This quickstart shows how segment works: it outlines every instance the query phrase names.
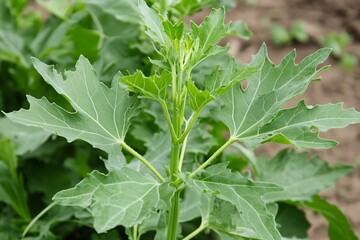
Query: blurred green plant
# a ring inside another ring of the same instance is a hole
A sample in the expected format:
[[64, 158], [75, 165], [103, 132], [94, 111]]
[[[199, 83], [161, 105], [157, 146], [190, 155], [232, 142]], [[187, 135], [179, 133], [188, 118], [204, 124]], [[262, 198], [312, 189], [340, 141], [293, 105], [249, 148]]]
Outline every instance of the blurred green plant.
[[309, 36], [307, 32], [305, 27], [305, 23], [301, 21], [296, 21], [291, 25], [290, 30], [288, 30], [282, 25], [276, 24], [272, 24], [270, 27], [270, 33], [271, 39], [274, 45], [279, 47], [285, 45], [292, 43], [293, 41], [297, 41], [303, 43], [307, 42], [309, 38]]

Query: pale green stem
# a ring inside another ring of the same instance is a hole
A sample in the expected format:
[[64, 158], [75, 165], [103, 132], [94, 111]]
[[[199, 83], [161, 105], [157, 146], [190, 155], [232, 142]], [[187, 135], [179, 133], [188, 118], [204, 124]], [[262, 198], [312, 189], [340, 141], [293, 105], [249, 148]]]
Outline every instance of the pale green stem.
[[178, 140], [179, 143], [181, 143], [188, 135], [190, 131], [196, 122], [200, 113], [200, 111], [197, 111], [195, 112], [191, 115], [189, 124], [187, 125], [185, 130], [181, 136]]
[[188, 136], [186, 136], [182, 143], [181, 151], [180, 153], [179, 164], [178, 169], [179, 167], [179, 172], [183, 171], [182, 170], [182, 166], [185, 154], [187, 143]]
[[201, 223], [201, 225], [191, 233], [184, 238], [182, 239], [185, 240], [189, 240], [196, 236], [197, 235], [201, 232], [207, 227], [208, 227], [208, 223]]
[[33, 219], [32, 220], [27, 226], [24, 231], [22, 235], [22, 237], [26, 237], [25, 236], [27, 233], [36, 222], [46, 213], [58, 203], [54, 202], [48, 206], [44, 209]]
[[133, 228], [133, 240], [138, 240], [138, 224], [135, 224]]
[[163, 109], [163, 111], [169, 127], [171, 136], [174, 141], [174, 138], [176, 142], [178, 141], [174, 128], [173, 124], [172, 123], [168, 108], [165, 101], [160, 101], [160, 103]]
[[169, 219], [167, 229], [167, 240], [176, 240], [177, 238], [177, 230], [179, 210], [179, 200], [180, 190], [176, 190], [174, 195], [171, 199], [171, 205], [169, 213]]
[[255, 176], [259, 176], [259, 171], [257, 167], [257, 160], [255, 155], [254, 152], [253, 152], [245, 147], [239, 143], [235, 143], [233, 146], [238, 150], [245, 156], [248, 161], [250, 165], [253, 170], [253, 172]]
[[194, 177], [196, 174], [197, 173], [202, 170], [209, 166], [216, 158], [219, 155], [229, 146], [233, 143], [236, 142], [236, 139], [231, 138], [226, 142], [208, 159], [193, 172], [187, 177], [191, 178]]
[[129, 152], [131, 154], [139, 160], [155, 174], [161, 182], [165, 182], [165, 180], [161, 175], [146, 159], [133, 149], [125, 143], [124, 142], [120, 144], [122, 148]]

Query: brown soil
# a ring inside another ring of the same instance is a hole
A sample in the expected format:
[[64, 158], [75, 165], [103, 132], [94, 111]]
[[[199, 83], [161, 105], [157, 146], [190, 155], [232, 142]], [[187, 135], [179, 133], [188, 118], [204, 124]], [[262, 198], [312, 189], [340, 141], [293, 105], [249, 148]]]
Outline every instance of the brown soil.
[[[321, 39], [326, 33], [346, 31], [352, 35], [353, 41], [348, 50], [356, 55], [360, 60], [360, 0], [291, 0], [259, 0], [257, 6], [246, 6], [243, 1], [238, 1], [237, 8], [228, 15], [230, 20], [245, 20], [254, 34], [251, 40], [246, 41], [235, 39], [230, 39], [231, 52], [244, 62], [249, 62], [252, 54], [256, 53], [262, 43], [266, 41], [270, 57], [275, 63], [279, 63], [286, 53], [295, 48], [297, 49], [297, 62], [305, 56], [315, 51], [321, 47]], [[340, 208], [349, 218], [352, 225], [356, 230], [357, 235], [360, 235], [360, 170], [359, 166], [360, 160], [360, 126], [353, 125], [344, 129], [329, 131], [321, 136], [341, 141], [338, 146], [330, 150], [312, 151], [328, 161], [332, 165], [340, 162], [357, 166], [356, 170], [349, 176], [340, 180], [336, 189], [321, 194], [331, 202], [337, 204]], [[345, 107], [354, 107], [360, 111], [360, 66], [352, 72], [345, 72], [333, 56], [325, 63], [332, 64], [331, 68], [322, 73], [322, 82], [313, 83], [303, 97], [308, 104], [322, 104], [332, 102], [344, 102]], [[279, 47], [274, 47], [271, 42], [269, 31], [270, 24], [277, 23], [287, 27], [297, 20], [302, 20], [306, 25], [306, 29], [310, 36], [309, 42], [303, 44], [295, 43], [291, 45]], [[308, 214], [314, 226], [310, 229], [310, 238], [316, 240], [328, 239], [326, 224], [322, 217], [309, 213]], [[273, 155], [280, 148], [266, 145], [258, 151]]]

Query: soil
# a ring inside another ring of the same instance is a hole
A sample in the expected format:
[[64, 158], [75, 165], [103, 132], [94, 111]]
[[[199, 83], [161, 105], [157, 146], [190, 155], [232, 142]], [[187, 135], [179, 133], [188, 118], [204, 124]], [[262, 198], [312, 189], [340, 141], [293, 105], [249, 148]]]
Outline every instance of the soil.
[[[256, 53], [262, 43], [266, 42], [271, 60], [278, 64], [285, 54], [296, 47], [297, 53], [297, 62], [307, 55], [322, 47], [321, 40], [327, 33], [334, 32], [339, 33], [345, 31], [352, 35], [353, 40], [347, 51], [356, 55], [360, 60], [360, 0], [291, 0], [259, 0], [255, 6], [247, 6], [244, 1], [238, 1], [237, 7], [228, 14], [228, 20], [244, 20], [254, 34], [252, 39], [246, 41], [233, 38], [229, 39], [231, 51], [240, 61], [250, 62], [252, 54]], [[333, 130], [321, 135], [341, 142], [338, 146], [329, 150], [309, 151], [313, 154], [318, 154], [332, 165], [339, 163], [344, 163], [356, 166], [355, 172], [339, 181], [335, 190], [327, 191], [321, 195], [338, 206], [348, 217], [358, 236], [360, 235], [360, 125], [353, 125], [343, 129]], [[360, 111], [360, 66], [351, 72], [347, 72], [341, 68], [339, 60], [331, 56], [326, 63], [332, 65], [329, 69], [321, 73], [322, 81], [313, 83], [303, 97], [309, 105], [343, 102], [345, 107], [354, 107]], [[271, 42], [269, 27], [275, 23], [288, 27], [296, 20], [303, 21], [310, 36], [309, 41], [301, 44], [296, 42], [288, 46], [275, 47]], [[326, 222], [322, 218], [309, 212], [307, 214], [314, 225], [310, 230], [310, 239], [319, 240], [328, 239]], [[275, 154], [280, 146], [267, 144], [257, 151], [261, 153], [265, 153], [271, 156]]]

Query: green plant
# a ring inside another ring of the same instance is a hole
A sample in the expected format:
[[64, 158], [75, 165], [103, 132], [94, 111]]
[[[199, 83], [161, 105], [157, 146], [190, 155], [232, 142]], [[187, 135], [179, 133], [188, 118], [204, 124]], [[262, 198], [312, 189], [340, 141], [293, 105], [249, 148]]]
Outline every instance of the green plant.
[[346, 32], [339, 33], [331, 32], [333, 33], [329, 33], [323, 37], [322, 41], [323, 45], [327, 47], [331, 47], [333, 50], [333, 56], [338, 59], [340, 59], [341, 66], [342, 66], [344, 70], [350, 71], [357, 67], [358, 61], [356, 55], [350, 53], [349, 54], [347, 49], [352, 40], [351, 36]]
[[[308, 225], [303, 213], [298, 207], [307, 207], [324, 215], [330, 223], [330, 237], [335, 240], [346, 236], [350, 239], [357, 239], [344, 215], [334, 206], [317, 196], [318, 192], [332, 186], [339, 177], [350, 172], [352, 167], [340, 165], [331, 167], [317, 158], [308, 160], [305, 153], [297, 154], [290, 150], [284, 150], [271, 160], [255, 157], [249, 148], [253, 149], [265, 142], [274, 142], [293, 145], [298, 148], [327, 148], [337, 145], [335, 141], [320, 138], [314, 130], [323, 131], [360, 122], [360, 114], [352, 109], [343, 110], [341, 104], [331, 104], [309, 107], [302, 100], [295, 108], [281, 109], [286, 102], [304, 92], [315, 76], [327, 67], [316, 69], [330, 54], [329, 48], [322, 49], [304, 59], [299, 65], [294, 64], [295, 52], [289, 53], [277, 68], [268, 58], [264, 44], [249, 65], [238, 64], [227, 52], [227, 46], [216, 46], [218, 42], [227, 35], [237, 31], [231, 28], [237, 25], [224, 24], [224, 9], [213, 10], [200, 26], [193, 23], [188, 29], [175, 13], [182, 12], [168, 10], [176, 16], [166, 15], [168, 1], [161, 1], [160, 6], [155, 5], [163, 15], [139, 1], [139, 17], [157, 53], [152, 55], [146, 75], [141, 71], [120, 72], [112, 79], [110, 87], [99, 81], [99, 75], [85, 57], [80, 56], [74, 71], [68, 71], [63, 74], [34, 57], [33, 65], [48, 84], [65, 97], [66, 102], [51, 103], [45, 98], [38, 99], [29, 96], [30, 109], [6, 114], [13, 121], [30, 126], [41, 127], [47, 131], [66, 138], [70, 142], [80, 139], [107, 153], [107, 158], [104, 162], [107, 170], [106, 174], [96, 170], [92, 172], [73, 188], [57, 192], [53, 199], [54, 203], [48, 209], [56, 205], [69, 206], [66, 211], [50, 212], [48, 219], [37, 224], [41, 236], [50, 239], [49, 230], [53, 222], [76, 217], [81, 224], [93, 226], [99, 234], [109, 231], [107, 238], [121, 239], [113, 229], [120, 225], [124, 227], [129, 239], [176, 239], [181, 236], [188, 240], [196, 236], [205, 239], [268, 239], [305, 238]], [[248, 165], [252, 168], [253, 176], [244, 169]], [[223, 129], [229, 129], [229, 137], [224, 137]], [[246, 89], [239, 84], [247, 79]], [[296, 215], [298, 222], [289, 222]]]
[[307, 42], [309, 37], [307, 31], [306, 33], [305, 24], [301, 21], [295, 21], [291, 26], [289, 32], [284, 26], [277, 24], [275, 24], [271, 25], [270, 30], [271, 39], [273, 43], [277, 46], [281, 46], [284, 45], [289, 44], [294, 40], [302, 43]]

